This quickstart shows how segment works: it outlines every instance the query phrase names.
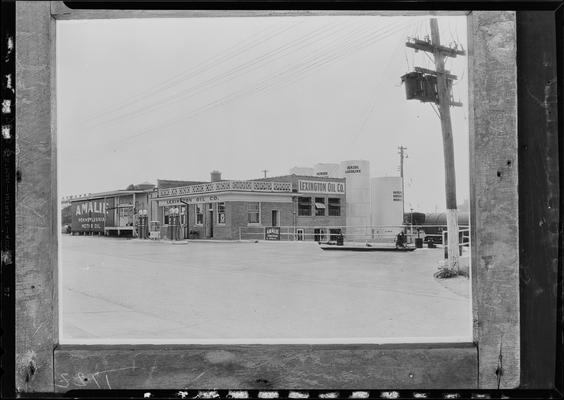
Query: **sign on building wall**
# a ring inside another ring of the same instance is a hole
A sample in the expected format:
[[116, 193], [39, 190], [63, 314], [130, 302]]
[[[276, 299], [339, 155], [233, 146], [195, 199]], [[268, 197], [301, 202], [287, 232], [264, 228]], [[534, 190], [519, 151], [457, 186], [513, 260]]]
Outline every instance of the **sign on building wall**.
[[403, 197], [402, 195], [402, 191], [393, 191], [393, 201], [402, 201]]
[[356, 173], [361, 173], [362, 171], [361, 167], [358, 165], [347, 165], [344, 171], [345, 174]]
[[280, 227], [265, 227], [265, 240], [280, 240]]
[[174, 199], [160, 200], [158, 203], [159, 206], [176, 206], [185, 205], [185, 203], [193, 204], [200, 203], [216, 203], [224, 200], [219, 196], [213, 195], [207, 196], [185, 197]]
[[79, 202], [73, 202], [71, 206], [72, 211], [72, 222], [71, 227], [72, 231], [89, 231], [100, 232], [104, 229], [106, 217], [106, 202], [101, 198], [100, 200], [95, 200]]
[[331, 181], [327, 182], [306, 180], [298, 180], [298, 191], [304, 193], [309, 193], [332, 194], [345, 194], [345, 183], [337, 181]]

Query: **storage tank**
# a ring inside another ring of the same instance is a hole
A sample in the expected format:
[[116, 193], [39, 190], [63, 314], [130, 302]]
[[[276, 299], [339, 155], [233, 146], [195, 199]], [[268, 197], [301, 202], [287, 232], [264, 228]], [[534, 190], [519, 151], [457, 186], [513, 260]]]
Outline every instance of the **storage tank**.
[[301, 175], [310, 176], [314, 176], [314, 169], [311, 167], [292, 167], [289, 172], [290, 174]]
[[402, 177], [379, 177], [371, 178], [371, 224], [375, 226], [401, 226], [403, 222], [403, 206]]
[[340, 164], [336, 163], [319, 163], [313, 166], [314, 175], [319, 177], [336, 178], [342, 178], [341, 168]]
[[341, 162], [340, 167], [340, 172], [346, 180], [346, 225], [359, 227], [364, 226], [368, 226], [371, 224], [370, 197], [370, 181], [369, 162], [365, 160], [349, 160]]

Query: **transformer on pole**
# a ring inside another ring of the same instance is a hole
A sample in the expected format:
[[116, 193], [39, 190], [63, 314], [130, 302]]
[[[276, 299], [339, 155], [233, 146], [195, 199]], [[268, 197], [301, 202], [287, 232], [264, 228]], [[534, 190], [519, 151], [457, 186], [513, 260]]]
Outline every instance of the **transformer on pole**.
[[459, 240], [456, 193], [456, 186], [454, 156], [454, 147], [452, 133], [452, 127], [450, 115], [450, 106], [461, 106], [461, 104], [452, 100], [452, 82], [458, 78], [445, 70], [445, 58], [465, 55], [464, 50], [454, 47], [441, 46], [437, 19], [433, 17], [430, 21], [431, 33], [431, 38], [427, 40], [413, 39], [407, 42], [406, 46], [412, 48], [416, 51], [424, 51], [433, 55], [435, 66], [435, 71], [417, 67], [411, 72], [400, 77], [405, 85], [407, 99], [416, 99], [422, 102], [430, 102], [438, 105], [442, 131], [445, 171], [446, 206], [447, 210], [448, 258], [448, 268], [459, 271]]

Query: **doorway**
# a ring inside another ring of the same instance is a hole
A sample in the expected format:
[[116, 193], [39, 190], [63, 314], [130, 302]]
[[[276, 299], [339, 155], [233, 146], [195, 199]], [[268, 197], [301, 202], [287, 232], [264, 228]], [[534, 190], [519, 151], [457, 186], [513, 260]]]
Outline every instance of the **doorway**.
[[279, 214], [278, 210], [272, 210], [272, 225], [270, 226], [276, 227], [274, 226], [279, 226]]
[[205, 226], [206, 238], [213, 238], [214, 215], [213, 210], [213, 204], [209, 203], [206, 221]]

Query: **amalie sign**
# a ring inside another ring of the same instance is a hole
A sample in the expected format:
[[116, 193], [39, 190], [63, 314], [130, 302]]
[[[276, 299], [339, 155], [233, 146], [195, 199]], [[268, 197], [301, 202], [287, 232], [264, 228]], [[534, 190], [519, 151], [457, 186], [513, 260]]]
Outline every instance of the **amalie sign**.
[[106, 215], [106, 204], [104, 200], [94, 200], [92, 201], [86, 201], [73, 204], [74, 209], [71, 227], [72, 231], [78, 232], [83, 231], [103, 231], [105, 225]]
[[304, 180], [298, 180], [298, 191], [304, 193], [312, 193], [335, 194], [345, 194], [345, 183], [337, 181], [331, 181], [327, 182]]

